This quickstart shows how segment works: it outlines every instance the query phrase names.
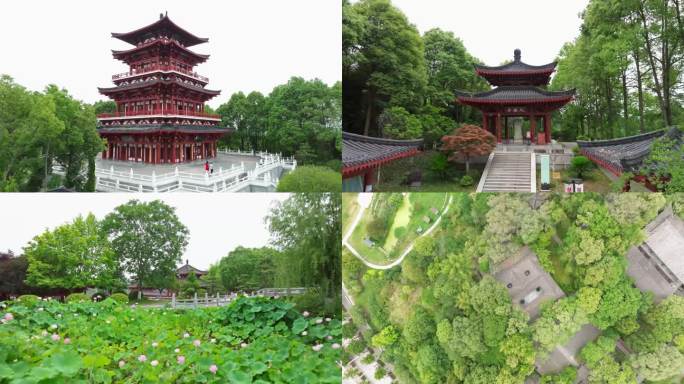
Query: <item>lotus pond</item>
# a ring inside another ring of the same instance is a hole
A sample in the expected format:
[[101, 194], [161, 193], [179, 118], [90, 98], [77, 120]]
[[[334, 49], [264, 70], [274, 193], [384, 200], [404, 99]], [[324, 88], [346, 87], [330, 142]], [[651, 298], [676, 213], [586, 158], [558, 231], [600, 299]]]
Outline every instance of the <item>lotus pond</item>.
[[54, 301], [40, 301], [36, 303], [0, 302], [0, 383], [25, 384], [64, 383], [338, 383], [342, 380], [339, 366], [341, 326], [340, 320], [321, 317], [296, 311], [291, 303], [278, 299], [240, 297], [226, 307], [183, 310], [144, 308], [121, 304], [109, 299], [99, 303], [86, 302], [65, 304]]

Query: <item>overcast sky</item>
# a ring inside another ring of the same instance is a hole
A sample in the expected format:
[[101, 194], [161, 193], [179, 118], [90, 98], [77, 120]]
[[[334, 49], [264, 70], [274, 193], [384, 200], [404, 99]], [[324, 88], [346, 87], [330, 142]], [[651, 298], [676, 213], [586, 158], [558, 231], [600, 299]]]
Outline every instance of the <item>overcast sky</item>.
[[455, 36], [461, 38], [468, 51], [488, 65], [498, 65], [507, 60], [512, 60], [514, 48], [521, 48], [523, 61], [533, 65], [545, 64], [554, 60], [565, 42], [573, 41], [579, 34], [581, 19], [577, 16], [588, 4], [589, 0], [488, 0], [466, 1], [440, 0], [393, 0], [393, 4], [403, 11], [422, 34], [433, 27], [454, 32]]
[[[158, 199], [175, 208], [180, 221], [189, 229], [190, 237], [189, 244], [183, 257], [183, 264], [187, 258], [191, 265], [204, 270], [238, 246], [257, 247], [268, 245], [270, 236], [264, 221], [276, 201], [284, 201], [289, 194], [279, 193], [232, 193], [227, 194], [140, 194], [135, 196], [138, 200], [147, 201]], [[2, 193], [0, 197], [0, 250], [12, 249], [18, 255], [32, 238], [48, 229], [53, 229], [60, 225], [71, 221], [80, 214], [85, 215], [91, 212], [100, 220], [117, 206], [123, 204], [134, 198], [131, 194], [102, 193], [104, 194], [34, 193]]]
[[128, 32], [155, 22], [161, 12], [167, 11], [172, 21], [196, 36], [209, 38], [209, 42], [192, 47], [195, 52], [212, 55], [207, 62], [196, 67], [198, 73], [210, 78], [207, 88], [221, 90], [222, 94], [208, 102], [214, 108], [228, 100], [231, 94], [238, 91], [249, 92], [255, 90], [267, 94], [275, 86], [286, 82], [292, 75], [309, 79], [318, 78], [331, 85], [341, 79], [341, 2], [337, 0], [240, 0], [220, 1], [198, 0], [189, 1], [171, 0], [120, 0], [107, 2], [82, 0], [55, 1], [41, 0], [3, 1], [0, 14], [0, 41], [1, 45], [0, 74], [7, 74], [31, 90], [42, 90], [47, 84], [54, 83], [69, 90], [75, 97], [90, 103], [106, 99], [97, 92], [97, 87], [112, 87], [111, 76], [128, 70], [127, 66], [112, 57], [111, 50], [130, 49], [131, 45], [111, 37], [112, 32]]

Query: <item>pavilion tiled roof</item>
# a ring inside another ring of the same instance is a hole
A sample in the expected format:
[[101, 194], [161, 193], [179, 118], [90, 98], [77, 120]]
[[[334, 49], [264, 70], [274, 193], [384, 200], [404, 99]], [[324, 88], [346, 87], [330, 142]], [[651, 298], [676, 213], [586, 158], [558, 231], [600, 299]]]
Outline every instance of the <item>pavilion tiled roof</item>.
[[538, 88], [534, 86], [522, 85], [515, 85], [513, 86], [501, 86], [489, 91], [474, 93], [462, 91], [455, 91], [459, 101], [468, 104], [528, 104], [532, 103], [567, 102], [571, 100], [575, 93], [575, 89], [564, 91], [549, 91]]
[[373, 168], [397, 159], [412, 156], [418, 153], [423, 144], [423, 139], [413, 140], [397, 140], [364, 136], [347, 132], [343, 132], [343, 149], [342, 153], [343, 167], [343, 177], [349, 177], [359, 173], [366, 169]]
[[201, 62], [205, 61], [211, 56], [208, 54], [202, 54], [195, 52], [191, 50], [186, 47], [182, 46], [177, 42], [169, 40], [163, 39], [158, 39], [148, 43], [125, 50], [112, 50], [113, 57], [117, 59], [123, 59], [127, 55], [140, 51], [142, 51], [153, 45], [168, 45], [173, 46], [182, 51], [192, 56], [197, 58]]
[[135, 45], [146, 38], [156, 38], [161, 34], [165, 34], [169, 37], [172, 37], [181, 42], [182, 42], [185, 47], [189, 47], [203, 43], [208, 42], [208, 38], [201, 38], [194, 35], [172, 22], [168, 15], [160, 15], [160, 19], [153, 23], [133, 31], [125, 33], [112, 33], [112, 36], [128, 43]]
[[212, 133], [225, 134], [233, 131], [233, 129], [214, 126], [193, 125], [157, 124], [132, 124], [128, 125], [106, 126], [97, 127], [97, 131], [101, 134], [139, 134], [162, 133], [190, 133], [205, 134]]
[[610, 171], [618, 175], [624, 172], [634, 172], [639, 170], [643, 161], [650, 153], [651, 147], [654, 141], [665, 134], [667, 130], [660, 130], [638, 135], [615, 139], [608, 140], [588, 141], [577, 141], [579, 148], [583, 154]]

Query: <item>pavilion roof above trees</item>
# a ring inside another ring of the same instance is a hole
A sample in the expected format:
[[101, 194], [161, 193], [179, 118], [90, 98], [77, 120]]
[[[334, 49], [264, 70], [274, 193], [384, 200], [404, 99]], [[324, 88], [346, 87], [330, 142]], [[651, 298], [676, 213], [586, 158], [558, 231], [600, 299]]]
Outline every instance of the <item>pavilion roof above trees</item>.
[[155, 39], [161, 36], [165, 36], [179, 42], [185, 47], [189, 47], [203, 43], [208, 42], [208, 38], [201, 38], [194, 35], [180, 27], [171, 21], [167, 14], [160, 14], [160, 18], [155, 22], [146, 26], [130, 32], [124, 33], [112, 33], [112, 37], [122, 40], [133, 45], [137, 45], [148, 39]]
[[513, 106], [520, 105], [545, 104], [555, 109], [559, 108], [571, 101], [575, 93], [575, 89], [564, 91], [551, 91], [543, 90], [531, 85], [516, 85], [512, 86], [499, 87], [485, 92], [473, 93], [461, 91], [455, 91], [459, 102], [476, 107], [483, 107], [489, 105], [500, 105], [505, 106], [509, 105]]
[[554, 71], [557, 63], [553, 62], [546, 64], [537, 66], [528, 64], [521, 61], [521, 51], [517, 48], [514, 52], [514, 59], [512, 62], [498, 66], [475, 65], [476, 73], [480, 76], [485, 78], [492, 86], [513, 85], [534, 85], [539, 86], [544, 85], [548, 85], [551, 75]]
[[379, 166], [397, 159], [413, 156], [419, 153], [423, 143], [423, 139], [413, 140], [397, 140], [371, 137], [354, 134], [347, 132], [343, 132], [343, 149], [342, 153], [343, 167], [343, 177], [350, 177], [360, 173], [367, 169]]

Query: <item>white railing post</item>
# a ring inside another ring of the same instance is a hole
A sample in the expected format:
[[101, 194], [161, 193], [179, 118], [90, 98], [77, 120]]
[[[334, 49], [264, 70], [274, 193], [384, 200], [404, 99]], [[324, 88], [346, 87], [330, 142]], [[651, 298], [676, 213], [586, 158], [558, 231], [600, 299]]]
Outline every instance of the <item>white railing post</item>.
[[130, 168], [129, 176], [132, 180], [134, 174], [133, 172], [133, 168]]
[[173, 293], [172, 294], [172, 300], [171, 305], [174, 310], [176, 307], [176, 296], [175, 292]]
[[206, 306], [209, 306], [209, 297], [208, 292], [205, 292], [205, 302]]
[[197, 292], [194, 293], [194, 298], [193, 302], [194, 304], [194, 308], [197, 308], [198, 304], [198, 299]]
[[113, 175], [114, 175], [114, 168], [112, 164], [110, 167], [110, 174]]

